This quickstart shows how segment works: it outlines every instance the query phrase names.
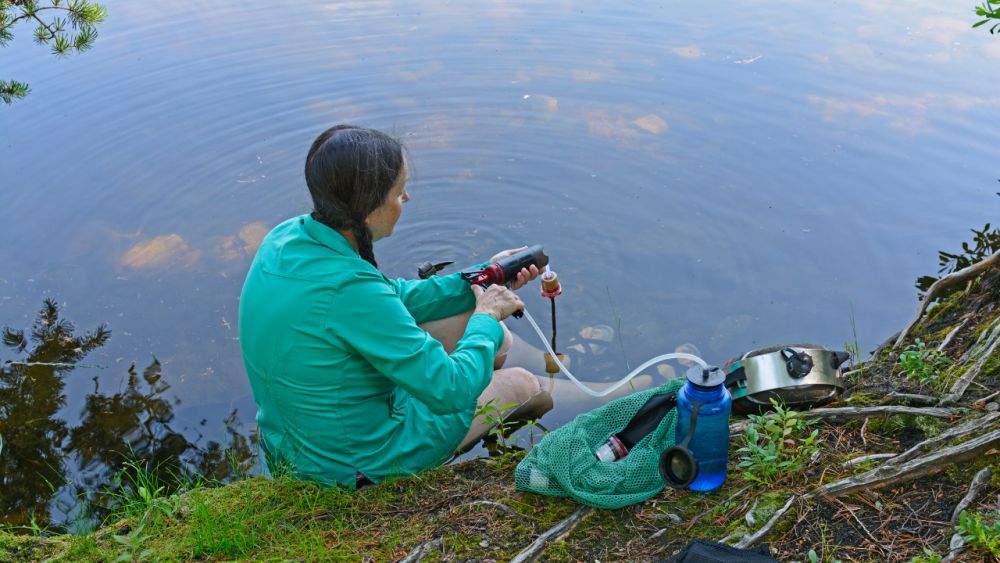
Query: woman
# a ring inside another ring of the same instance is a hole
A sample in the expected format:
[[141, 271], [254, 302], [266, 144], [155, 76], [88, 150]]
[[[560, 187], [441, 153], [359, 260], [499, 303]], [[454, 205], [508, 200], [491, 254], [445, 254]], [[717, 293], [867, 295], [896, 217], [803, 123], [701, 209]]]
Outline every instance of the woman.
[[[314, 212], [279, 224], [266, 236], [252, 263], [240, 299], [239, 333], [242, 352], [258, 410], [257, 420], [270, 470], [289, 470], [301, 478], [353, 486], [365, 478], [377, 483], [392, 475], [415, 473], [443, 462], [459, 448], [470, 446], [486, 429], [472, 422], [476, 407], [495, 399], [500, 405], [523, 404], [540, 392], [537, 378], [521, 368], [500, 369], [512, 337], [500, 321], [524, 306], [512, 291], [497, 285], [485, 290], [470, 286], [456, 274], [427, 280], [390, 280], [379, 272], [371, 243], [391, 235], [406, 200], [407, 163], [400, 143], [382, 132], [341, 124], [322, 133], [310, 148], [305, 165], [306, 182], [314, 203]], [[511, 288], [519, 288], [539, 274], [535, 266], [521, 271]], [[493, 262], [519, 249], [498, 254]]]

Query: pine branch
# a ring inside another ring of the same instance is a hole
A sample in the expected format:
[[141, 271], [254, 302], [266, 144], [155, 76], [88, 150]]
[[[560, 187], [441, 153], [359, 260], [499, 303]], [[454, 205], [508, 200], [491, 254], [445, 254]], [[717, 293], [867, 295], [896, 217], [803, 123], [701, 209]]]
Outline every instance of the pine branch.
[[22, 83], [12, 80], [10, 81], [0, 80], [0, 101], [10, 105], [16, 100], [22, 99], [30, 93], [30, 89], [26, 83]]

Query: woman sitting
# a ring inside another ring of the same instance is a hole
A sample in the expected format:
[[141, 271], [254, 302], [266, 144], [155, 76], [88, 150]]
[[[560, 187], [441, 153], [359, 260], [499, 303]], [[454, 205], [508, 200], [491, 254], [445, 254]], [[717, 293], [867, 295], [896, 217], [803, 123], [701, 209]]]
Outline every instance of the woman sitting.
[[[253, 261], [240, 297], [239, 330], [241, 349], [257, 406], [262, 445], [271, 471], [290, 471], [299, 478], [353, 486], [364, 478], [378, 483], [390, 476], [415, 473], [442, 463], [460, 448], [470, 446], [489, 429], [472, 420], [477, 406], [496, 399], [500, 405], [523, 404], [539, 393], [538, 378], [521, 368], [500, 369], [513, 338], [501, 321], [524, 305], [508, 288], [494, 285], [485, 291], [462, 280], [457, 274], [426, 280], [390, 280], [379, 271], [371, 243], [391, 235], [406, 200], [407, 165], [401, 143], [378, 131], [341, 124], [322, 133], [311, 146], [305, 164], [306, 181], [315, 211], [280, 224], [267, 235]], [[521, 271], [511, 288], [518, 289], [539, 274], [535, 266]], [[498, 254], [493, 263], [519, 249]]]

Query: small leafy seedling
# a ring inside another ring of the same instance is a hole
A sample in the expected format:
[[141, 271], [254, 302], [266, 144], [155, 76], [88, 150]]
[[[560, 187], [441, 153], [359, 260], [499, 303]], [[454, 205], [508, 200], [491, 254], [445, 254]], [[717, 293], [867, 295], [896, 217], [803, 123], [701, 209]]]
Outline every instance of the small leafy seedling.
[[909, 346], [900, 356], [898, 363], [904, 373], [909, 377], [918, 379], [921, 385], [937, 380], [942, 368], [952, 363], [950, 359], [944, 357], [943, 353], [926, 349], [926, 345], [921, 339], [917, 338], [914, 344]]

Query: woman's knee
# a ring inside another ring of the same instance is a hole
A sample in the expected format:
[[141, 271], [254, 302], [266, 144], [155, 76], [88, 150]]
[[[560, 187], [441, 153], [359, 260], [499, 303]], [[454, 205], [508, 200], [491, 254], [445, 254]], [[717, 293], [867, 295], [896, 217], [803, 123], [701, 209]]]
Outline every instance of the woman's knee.
[[538, 378], [528, 371], [522, 368], [509, 368], [502, 371], [511, 387], [511, 390], [519, 402], [524, 402], [536, 394], [540, 391], [540, 386]]

